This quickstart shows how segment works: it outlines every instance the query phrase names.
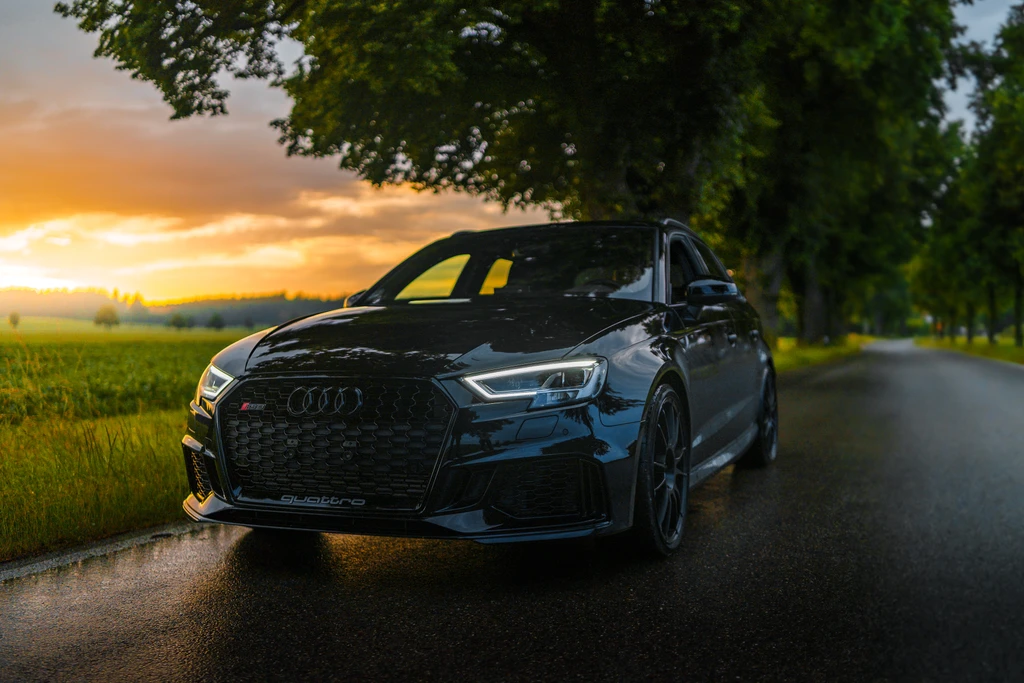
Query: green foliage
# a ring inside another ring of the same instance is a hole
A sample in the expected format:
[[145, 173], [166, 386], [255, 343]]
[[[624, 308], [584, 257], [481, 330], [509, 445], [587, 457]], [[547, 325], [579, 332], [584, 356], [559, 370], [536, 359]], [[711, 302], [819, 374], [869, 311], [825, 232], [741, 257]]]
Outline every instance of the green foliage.
[[940, 129], [942, 105], [938, 80], [947, 74], [945, 55], [956, 30], [950, 3], [943, 0], [887, 1], [865, 5], [829, 2], [806, 2], [793, 5], [786, 32], [780, 33], [763, 63], [767, 105], [778, 125], [761, 128], [756, 145], [764, 153], [747, 158], [749, 182], [735, 190], [724, 220], [729, 241], [749, 258], [768, 253], [784, 253], [786, 273], [797, 298], [801, 326], [813, 322], [805, 309], [812, 295], [825, 300], [817, 314], [831, 318], [802, 331], [807, 339], [821, 338], [845, 314], [870, 304], [879, 282], [901, 279], [900, 266], [910, 258], [922, 230], [921, 215], [932, 211], [950, 162], [949, 147], [955, 136]]
[[206, 326], [211, 329], [216, 330], [222, 330], [225, 326], [225, 322], [223, 317], [218, 313], [214, 313], [209, 319]]
[[21, 319], [21, 317], [19, 313], [15, 311], [10, 313], [8, 317], [8, 321], [10, 325], [13, 329], [17, 329]]
[[991, 50], [974, 43], [961, 53], [956, 63], [975, 77], [976, 85], [970, 101], [979, 121], [969, 147], [963, 149], [940, 201], [935, 223], [915, 264], [915, 291], [919, 305], [945, 321], [945, 327], [954, 329], [961, 319], [971, 326], [977, 309], [985, 308], [988, 327], [996, 326], [1008, 292], [1012, 292], [1017, 344], [1024, 344], [1024, 166], [1024, 4], [1013, 7]]
[[94, 324], [98, 326], [103, 326], [109, 329], [120, 324], [120, 320], [118, 316], [117, 311], [113, 305], [103, 305], [98, 311], [94, 319]]
[[[757, 66], [789, 4], [744, 0], [637, 2], [504, 1], [483, 3], [367, 3], [356, 0], [256, 0], [114, 3], [103, 0], [77, 0], [56, 5], [59, 13], [77, 20], [81, 29], [101, 34], [96, 55], [113, 58], [120, 68], [157, 85], [177, 117], [224, 113], [227, 94], [215, 76], [222, 70], [240, 77], [271, 78], [293, 98], [289, 118], [276, 122], [290, 154], [338, 157], [340, 165], [375, 183], [409, 183], [423, 190], [458, 189], [512, 206], [541, 205], [566, 215], [595, 218], [672, 211], [690, 213], [700, 196], [713, 198], [716, 179], [727, 177], [748, 143], [743, 132], [765, 118]], [[275, 52], [277, 42], [286, 36], [300, 43], [305, 53], [288, 76]]]
[[190, 327], [189, 322], [189, 318], [179, 313], [174, 313], [168, 320], [168, 326], [178, 330], [181, 330]]

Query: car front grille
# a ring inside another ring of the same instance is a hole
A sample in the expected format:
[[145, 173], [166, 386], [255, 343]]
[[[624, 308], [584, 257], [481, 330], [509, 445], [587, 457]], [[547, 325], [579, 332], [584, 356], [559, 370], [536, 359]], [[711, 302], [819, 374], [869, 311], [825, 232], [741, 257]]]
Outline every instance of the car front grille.
[[[236, 498], [243, 501], [320, 507], [404, 511], [417, 510], [423, 499], [455, 414], [455, 406], [437, 386], [425, 380], [349, 378], [257, 378], [244, 381], [227, 396], [218, 411], [221, 441], [229, 484]], [[332, 402], [322, 411], [318, 399], [302, 411], [301, 398], [309, 389], [334, 396], [346, 387], [348, 399], [361, 394], [361, 405], [349, 415], [355, 400], [338, 412]]]

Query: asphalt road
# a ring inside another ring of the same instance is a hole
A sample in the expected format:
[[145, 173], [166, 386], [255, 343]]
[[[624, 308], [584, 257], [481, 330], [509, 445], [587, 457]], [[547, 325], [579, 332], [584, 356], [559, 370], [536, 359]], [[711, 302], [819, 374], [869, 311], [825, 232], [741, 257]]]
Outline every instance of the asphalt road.
[[847, 363], [789, 376], [781, 386], [782, 440], [778, 464], [767, 471], [727, 469], [692, 495], [684, 549], [669, 561], [636, 560], [620, 546], [487, 547], [466, 543], [318, 536], [292, 542], [233, 529], [211, 528], [0, 584], [0, 679], [120, 679], [186, 680], [315, 679], [488, 680], [1024, 680], [1024, 368], [889, 342]]

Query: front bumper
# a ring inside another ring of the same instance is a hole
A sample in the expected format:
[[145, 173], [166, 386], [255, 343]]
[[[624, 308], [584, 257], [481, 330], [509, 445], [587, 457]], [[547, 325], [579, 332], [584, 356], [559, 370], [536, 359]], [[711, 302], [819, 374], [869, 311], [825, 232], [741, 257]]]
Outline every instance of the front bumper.
[[480, 404], [457, 385], [444, 386], [459, 408], [422, 505], [417, 510], [400, 512], [354, 508], [343, 499], [316, 499], [311, 503], [259, 503], [243, 499], [232, 485], [218, 441], [212, 406], [191, 404], [188, 435], [181, 442], [192, 494], [184, 502], [184, 510], [193, 520], [254, 527], [424, 538], [462, 538], [485, 542], [533, 541], [613, 534], [631, 527], [636, 463], [634, 456], [639, 424], [603, 426], [596, 404], [544, 411], [526, 411], [525, 403]]

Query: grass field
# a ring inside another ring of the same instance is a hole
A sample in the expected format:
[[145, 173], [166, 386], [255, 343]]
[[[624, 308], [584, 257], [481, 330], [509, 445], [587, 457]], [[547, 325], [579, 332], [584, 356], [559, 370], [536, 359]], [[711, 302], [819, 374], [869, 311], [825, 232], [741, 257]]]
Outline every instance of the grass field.
[[947, 339], [942, 340], [933, 338], [917, 338], [916, 343], [922, 347], [941, 349], [947, 349], [989, 358], [1024, 364], [1024, 348], [1015, 347], [1013, 337], [1003, 335], [996, 338], [998, 343], [994, 346], [989, 344], [987, 338], [976, 338], [972, 344], [968, 344], [965, 337], [958, 337], [955, 343]]
[[[160, 523], [184, 519], [181, 503], [188, 493], [179, 443], [185, 427], [186, 409], [202, 370], [218, 350], [249, 332], [241, 329], [180, 331], [144, 326], [122, 326], [107, 332], [87, 322], [26, 317], [16, 332], [4, 326], [0, 333], [0, 560], [29, 555]], [[790, 340], [782, 339], [775, 360], [780, 371], [834, 360], [857, 352], [863, 339], [856, 338], [843, 345], [824, 348], [799, 348]]]
[[107, 331], [88, 322], [45, 318], [26, 318], [16, 331], [6, 326], [0, 327], [0, 424], [15, 424], [29, 417], [91, 418], [144, 413], [153, 410], [181, 408], [195, 390], [197, 379], [213, 355], [223, 347], [247, 334], [247, 330], [174, 330], [156, 326], [126, 325]]
[[123, 325], [107, 331], [88, 322], [62, 319], [24, 318], [18, 328], [0, 327], [0, 561], [181, 518], [181, 502], [188, 493], [179, 444], [184, 431], [187, 406], [202, 372], [215, 352], [250, 332], [242, 329], [177, 331], [164, 327]]

